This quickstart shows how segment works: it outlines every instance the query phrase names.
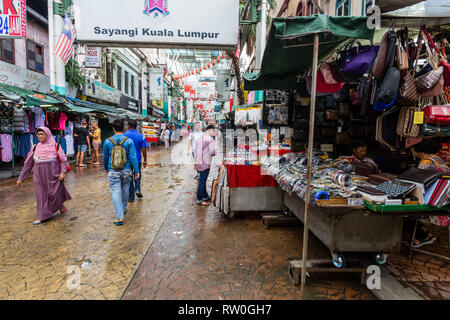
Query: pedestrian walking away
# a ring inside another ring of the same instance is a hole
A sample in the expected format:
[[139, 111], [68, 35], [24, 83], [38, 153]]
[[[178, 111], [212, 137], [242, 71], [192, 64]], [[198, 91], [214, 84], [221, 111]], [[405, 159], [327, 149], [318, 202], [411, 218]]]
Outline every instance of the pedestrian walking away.
[[197, 194], [197, 204], [207, 206], [211, 203], [209, 203], [210, 198], [207, 192], [207, 188], [206, 184], [210, 170], [211, 162], [216, 153], [215, 148], [215, 140], [212, 138], [215, 134], [215, 129], [213, 125], [209, 125], [201, 135], [196, 142], [196, 146], [194, 152], [194, 168], [199, 172], [200, 178], [198, 183]]
[[83, 163], [86, 151], [90, 149], [91, 149], [90, 143], [90, 139], [89, 138], [92, 134], [88, 131], [87, 126], [88, 125], [86, 121], [82, 121], [81, 126], [77, 131], [78, 143], [78, 150], [76, 160], [76, 166], [83, 167], [87, 167], [87, 165]]
[[142, 155], [144, 159], [143, 164], [145, 168], [147, 165], [147, 148], [148, 146], [145, 137], [136, 130], [137, 126], [136, 120], [130, 119], [128, 123], [129, 130], [123, 134], [129, 138], [133, 141], [135, 147], [138, 164], [140, 171], [140, 175], [138, 179], [132, 179], [130, 183], [129, 196], [128, 202], [134, 202], [135, 198], [135, 194], [139, 199], [143, 198], [141, 191], [142, 167]]
[[56, 144], [49, 128], [45, 127], [39, 127], [36, 131], [36, 135], [39, 141], [32, 149], [27, 156], [23, 169], [16, 183], [19, 188], [32, 171], [37, 205], [37, 216], [38, 220], [34, 221], [32, 225], [39, 225], [51, 218], [59, 210], [62, 215], [69, 210], [63, 204], [72, 199], [64, 184], [68, 165], [67, 158], [61, 146]]
[[[99, 151], [101, 144], [101, 130], [98, 126], [98, 122], [94, 121], [90, 123], [94, 132], [92, 133], [93, 143], [92, 141], [93, 152], [91, 161], [91, 165], [95, 165], [96, 166], [100, 165]], [[95, 163], [94, 161], [95, 158]]]
[[[202, 134], [200, 122], [196, 122], [194, 125], [194, 129], [189, 135], [188, 142], [188, 146], [187, 155], [188, 157], [192, 155], [193, 159], [194, 157], [195, 143], [197, 138]], [[197, 181], [200, 177], [199, 173], [197, 171], [196, 174], [195, 178]]]
[[132, 168], [134, 171], [134, 178], [139, 180], [140, 174], [134, 142], [123, 134], [124, 128], [123, 120], [118, 119], [113, 122], [113, 126], [114, 135], [105, 141], [103, 147], [103, 161], [104, 167], [108, 174], [111, 194], [116, 216], [114, 223], [119, 226], [123, 225], [124, 221], [124, 216], [128, 211], [128, 203], [130, 183], [133, 177]]
[[167, 127], [163, 132], [162, 134], [162, 138], [164, 139], [165, 144], [165, 148], [166, 150], [170, 148], [170, 131]]

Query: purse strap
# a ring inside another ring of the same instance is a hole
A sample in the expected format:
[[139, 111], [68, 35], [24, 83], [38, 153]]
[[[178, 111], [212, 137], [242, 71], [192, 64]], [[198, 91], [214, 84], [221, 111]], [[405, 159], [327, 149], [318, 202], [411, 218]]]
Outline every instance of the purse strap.
[[435, 50], [438, 55], [443, 59], [441, 53], [432, 39], [425, 26], [423, 25], [421, 28], [422, 32], [424, 33], [428, 40], [428, 41], [432, 46]]

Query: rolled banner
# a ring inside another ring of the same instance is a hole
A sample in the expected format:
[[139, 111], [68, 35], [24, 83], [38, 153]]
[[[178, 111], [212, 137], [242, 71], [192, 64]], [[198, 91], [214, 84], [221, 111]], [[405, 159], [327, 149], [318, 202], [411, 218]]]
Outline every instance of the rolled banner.
[[329, 200], [329, 194], [325, 191], [321, 191], [317, 192], [314, 196], [315, 199], [318, 200]]

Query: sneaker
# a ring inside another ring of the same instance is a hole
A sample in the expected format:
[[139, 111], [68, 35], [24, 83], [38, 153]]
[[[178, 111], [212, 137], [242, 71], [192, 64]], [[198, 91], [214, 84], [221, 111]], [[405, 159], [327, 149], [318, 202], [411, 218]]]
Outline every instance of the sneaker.
[[413, 244], [413, 248], [418, 248], [424, 245], [431, 244], [435, 242], [436, 238], [434, 236], [433, 238], [426, 240], [427, 239], [418, 240], [419, 243], [416, 244], [416, 243]]
[[139, 199], [143, 198], [143, 195], [140, 193], [136, 193], [136, 195]]

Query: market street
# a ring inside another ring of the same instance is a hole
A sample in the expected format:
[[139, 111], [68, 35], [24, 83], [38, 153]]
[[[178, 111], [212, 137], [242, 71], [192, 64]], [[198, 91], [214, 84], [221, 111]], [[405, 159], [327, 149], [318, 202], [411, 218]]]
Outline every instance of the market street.
[[[118, 228], [112, 224], [114, 216], [106, 175], [102, 168], [74, 169], [68, 176], [66, 184], [74, 199], [66, 204], [70, 210], [64, 216], [56, 215], [54, 219], [37, 227], [32, 226], [36, 205], [31, 178], [27, 180], [19, 191], [11, 178], [0, 182], [0, 198], [4, 200], [0, 215], [0, 299], [264, 299], [299, 299], [299, 288], [292, 284], [287, 273], [288, 258], [299, 257], [301, 250], [301, 231], [299, 227], [284, 227], [264, 229], [258, 215], [242, 215], [229, 222], [212, 205], [206, 208], [195, 205], [195, 180], [190, 166], [170, 165], [170, 152], [159, 148], [148, 153], [150, 167], [144, 171], [143, 184], [144, 199], [131, 204], [123, 227]], [[375, 299], [371, 292], [360, 286], [358, 275], [317, 275], [309, 282], [307, 299]], [[81, 285], [79, 289], [69, 289], [66, 283], [69, 279], [68, 266], [81, 267]], [[310, 245], [311, 257], [329, 257], [328, 250], [313, 236]], [[173, 147], [175, 153], [186, 146], [186, 139]], [[216, 176], [215, 170], [209, 178]]]

